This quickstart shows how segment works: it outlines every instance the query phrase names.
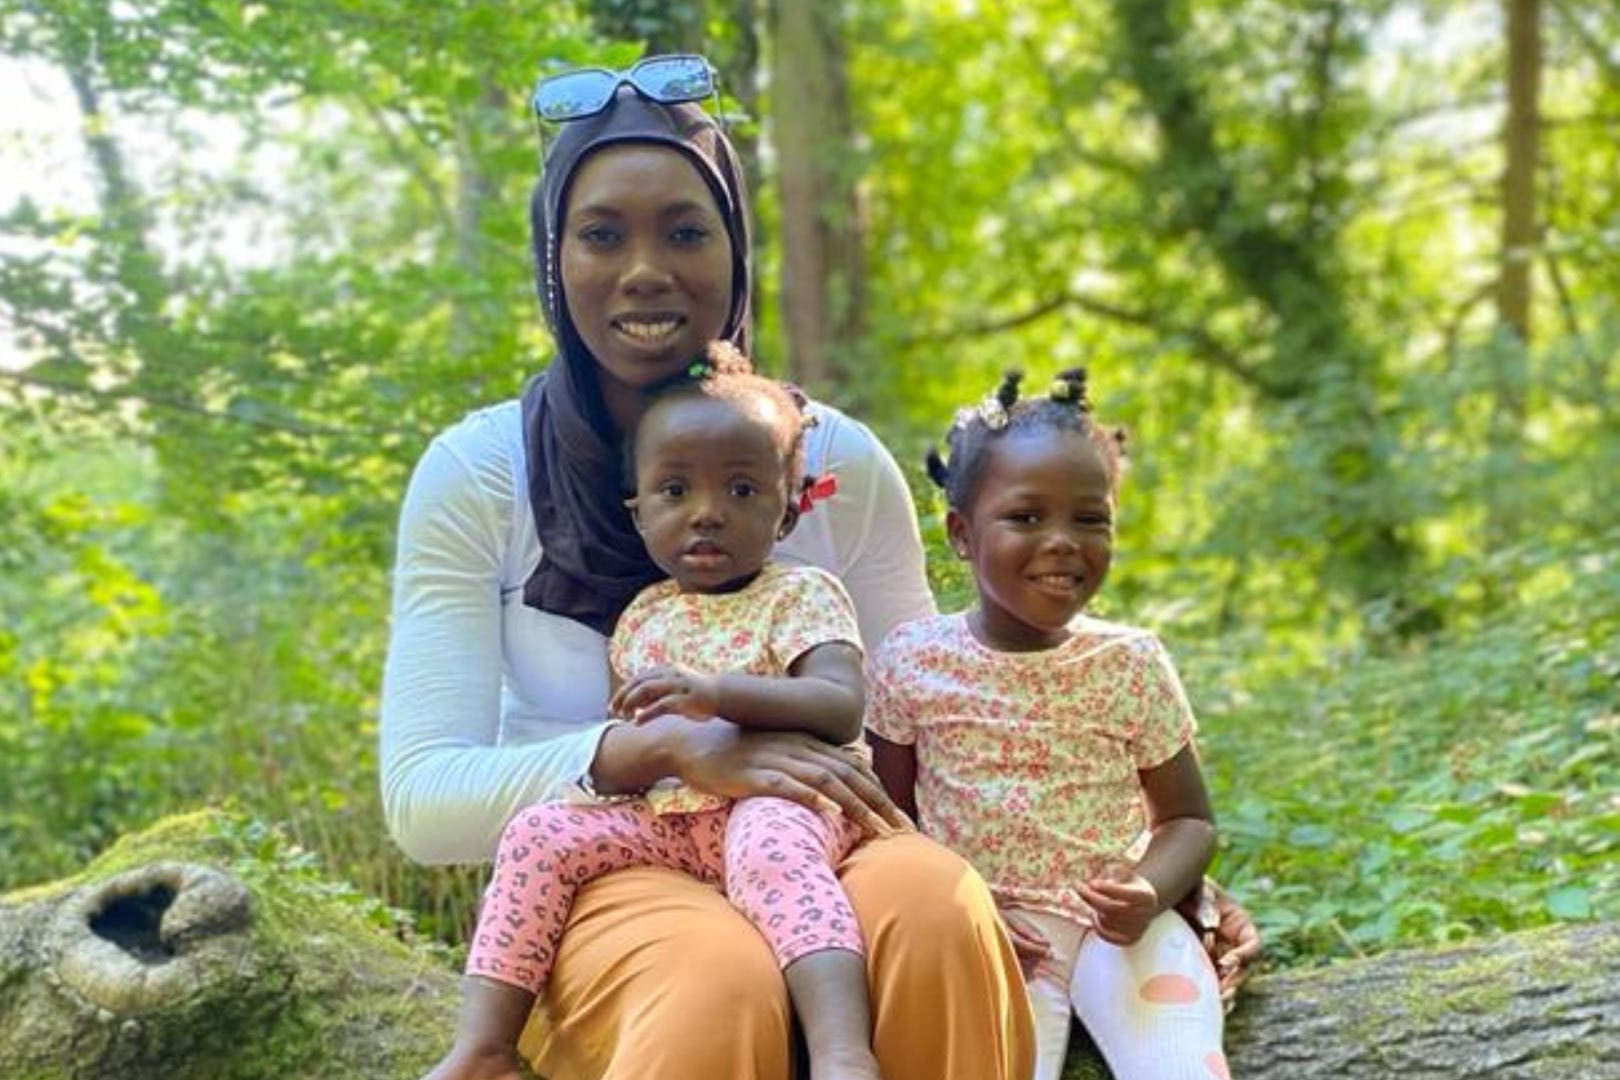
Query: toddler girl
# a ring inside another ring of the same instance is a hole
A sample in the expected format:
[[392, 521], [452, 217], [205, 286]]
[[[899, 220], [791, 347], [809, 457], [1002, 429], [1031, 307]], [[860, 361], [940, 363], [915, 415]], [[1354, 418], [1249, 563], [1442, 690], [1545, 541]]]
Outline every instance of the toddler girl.
[[[858, 737], [863, 709], [862, 655], [853, 604], [837, 580], [822, 570], [767, 563], [772, 546], [794, 527], [813, 487], [801, 481], [804, 416], [784, 386], [756, 375], [740, 351], [719, 342], [682, 377], [654, 389], [630, 446], [635, 495], [628, 504], [653, 561], [671, 577], [640, 592], [618, 621], [609, 648], [616, 683], [613, 714], [638, 724], [666, 714], [723, 719], [744, 729], [801, 731], [841, 745]], [[536, 997], [544, 988], [577, 888], [603, 874], [631, 866], [667, 866], [723, 888], [771, 945], [804, 1030], [815, 1080], [880, 1080], [871, 1035], [862, 936], [833, 869], [860, 838], [860, 831], [827, 800], [822, 814], [779, 798], [750, 798], [734, 803], [664, 782], [640, 798], [586, 804], [540, 803], [517, 813], [503, 835], [469, 956], [457, 1042], [430, 1080], [518, 1077], [516, 1044]]]
[[[960, 411], [948, 436], [949, 462], [930, 452], [928, 473], [947, 493], [949, 540], [975, 576], [979, 604], [967, 613], [921, 619], [895, 628], [873, 659], [867, 725], [877, 771], [894, 799], [929, 833], [966, 857], [991, 884], [1020, 953], [1036, 961], [1028, 979], [1039, 1039], [1037, 1080], [1056, 1080], [1061, 1074], [1073, 1008], [1119, 1080], [1207, 1080], [1228, 1075], [1221, 1048], [1222, 1011], [1216, 977], [1196, 936], [1171, 908], [1198, 885], [1215, 847], [1215, 828], [1193, 745], [1194, 719], [1169, 656], [1152, 633], [1082, 614], [1109, 570], [1124, 434], [1099, 426], [1090, 415], [1083, 369], [1062, 373], [1046, 396], [1020, 401], [1015, 372], [981, 405]], [[1150, 835], [1138, 858], [1131, 851], [1146, 825]]]

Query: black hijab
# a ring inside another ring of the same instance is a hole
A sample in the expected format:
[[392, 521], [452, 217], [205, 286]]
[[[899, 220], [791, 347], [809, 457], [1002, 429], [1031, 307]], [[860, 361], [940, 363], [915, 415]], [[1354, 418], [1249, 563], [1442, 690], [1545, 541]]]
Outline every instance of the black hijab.
[[696, 104], [663, 105], [649, 101], [625, 86], [605, 112], [566, 124], [546, 152], [541, 176], [530, 198], [531, 233], [538, 292], [559, 351], [545, 371], [530, 380], [522, 396], [522, 420], [529, 489], [528, 498], [543, 555], [524, 585], [524, 604], [575, 620], [607, 635], [635, 593], [664, 576], [648, 555], [623, 500], [631, 492], [622, 471], [622, 434], [615, 432], [599, 386], [597, 363], [575, 329], [563, 298], [559, 253], [561, 227], [571, 180], [590, 153], [607, 145], [629, 142], [667, 145], [686, 156], [706, 182], [726, 223], [733, 257], [733, 297], [722, 336], [747, 352], [750, 321], [750, 272], [747, 195], [736, 153], [709, 115]]

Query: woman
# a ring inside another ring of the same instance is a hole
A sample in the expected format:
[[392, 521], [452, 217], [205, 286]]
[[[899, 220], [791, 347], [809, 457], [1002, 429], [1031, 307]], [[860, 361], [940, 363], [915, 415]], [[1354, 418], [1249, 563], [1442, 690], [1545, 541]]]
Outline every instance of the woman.
[[[749, 323], [748, 212], [738, 164], [727, 141], [697, 104], [657, 104], [629, 85], [615, 88], [599, 113], [567, 122], [550, 148], [531, 206], [538, 285], [560, 354], [518, 401], [480, 411], [438, 437], [417, 466], [402, 513], [382, 720], [381, 772], [388, 824], [406, 853], [425, 863], [487, 860], [505, 821], [519, 807], [542, 798], [611, 799], [672, 775], [697, 789], [725, 796], [776, 795], [814, 805], [828, 798], [877, 832], [904, 821], [866, 768], [842, 750], [801, 736], [753, 732], [671, 716], [638, 726], [605, 722], [609, 692], [605, 635], [629, 599], [657, 575], [621, 501], [620, 450], [641, 409], [640, 389], [678, 370], [714, 337], [745, 347]], [[775, 1080], [789, 1076], [789, 1009], [769, 948], [718, 892], [666, 870], [614, 872], [580, 890], [545, 994], [533, 1013], [521, 1050], [549, 1080], [645, 1078]], [[868, 944], [876, 1053], [888, 1080], [1023, 1080], [1033, 1068], [1033, 1030], [1016, 960], [983, 883], [955, 856], [912, 832], [863, 847], [839, 867]], [[911, 501], [894, 461], [863, 426], [816, 404], [806, 468], [837, 477], [838, 488], [776, 550], [778, 560], [818, 565], [840, 575], [856, 602], [862, 636], [874, 644], [897, 622], [932, 611]]]

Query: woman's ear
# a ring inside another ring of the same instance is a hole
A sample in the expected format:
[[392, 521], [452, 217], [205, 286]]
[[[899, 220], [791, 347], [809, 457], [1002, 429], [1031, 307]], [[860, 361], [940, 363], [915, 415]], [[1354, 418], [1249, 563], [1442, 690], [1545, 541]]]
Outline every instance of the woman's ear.
[[950, 509], [947, 514], [946, 529], [951, 547], [959, 559], [965, 560], [971, 558], [972, 548], [971, 538], [966, 518], [955, 509]]
[[785, 539], [796, 526], [801, 516], [800, 508], [796, 503], [790, 500], [784, 511], [782, 519], [776, 534], [777, 540]]
[[637, 497], [631, 497], [624, 500], [624, 504], [631, 514], [632, 520], [638, 532], [644, 531], [639, 515], [638, 501]]

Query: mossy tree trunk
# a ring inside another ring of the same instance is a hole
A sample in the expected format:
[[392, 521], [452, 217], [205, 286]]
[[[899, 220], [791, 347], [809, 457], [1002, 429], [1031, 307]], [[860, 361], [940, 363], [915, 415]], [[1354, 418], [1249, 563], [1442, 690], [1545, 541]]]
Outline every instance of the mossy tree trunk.
[[[1453, 948], [1399, 952], [1316, 970], [1258, 978], [1245, 991], [1228, 1025], [1227, 1042], [1231, 1076], [1244, 1080], [1551, 1080], [1614, 1080], [1620, 1070], [1620, 924], [1596, 924], [1507, 935]], [[1086, 1045], [1074, 1045], [1063, 1080], [1099, 1080], [1109, 1075]]]
[[[445, 950], [411, 940], [375, 902], [320, 876], [310, 859], [261, 826], [225, 815], [203, 813], [174, 818], [121, 842], [73, 879], [0, 896], [0, 1080], [267, 1080], [415, 1080], [446, 1050], [454, 1024], [457, 979]], [[1249, 1080], [1620, 1079], [1620, 924], [1596, 924], [1510, 935], [1449, 949], [1405, 952], [1318, 970], [1256, 978], [1227, 1029], [1231, 1074]], [[1108, 1077], [1078, 1038], [1064, 1080]]]

